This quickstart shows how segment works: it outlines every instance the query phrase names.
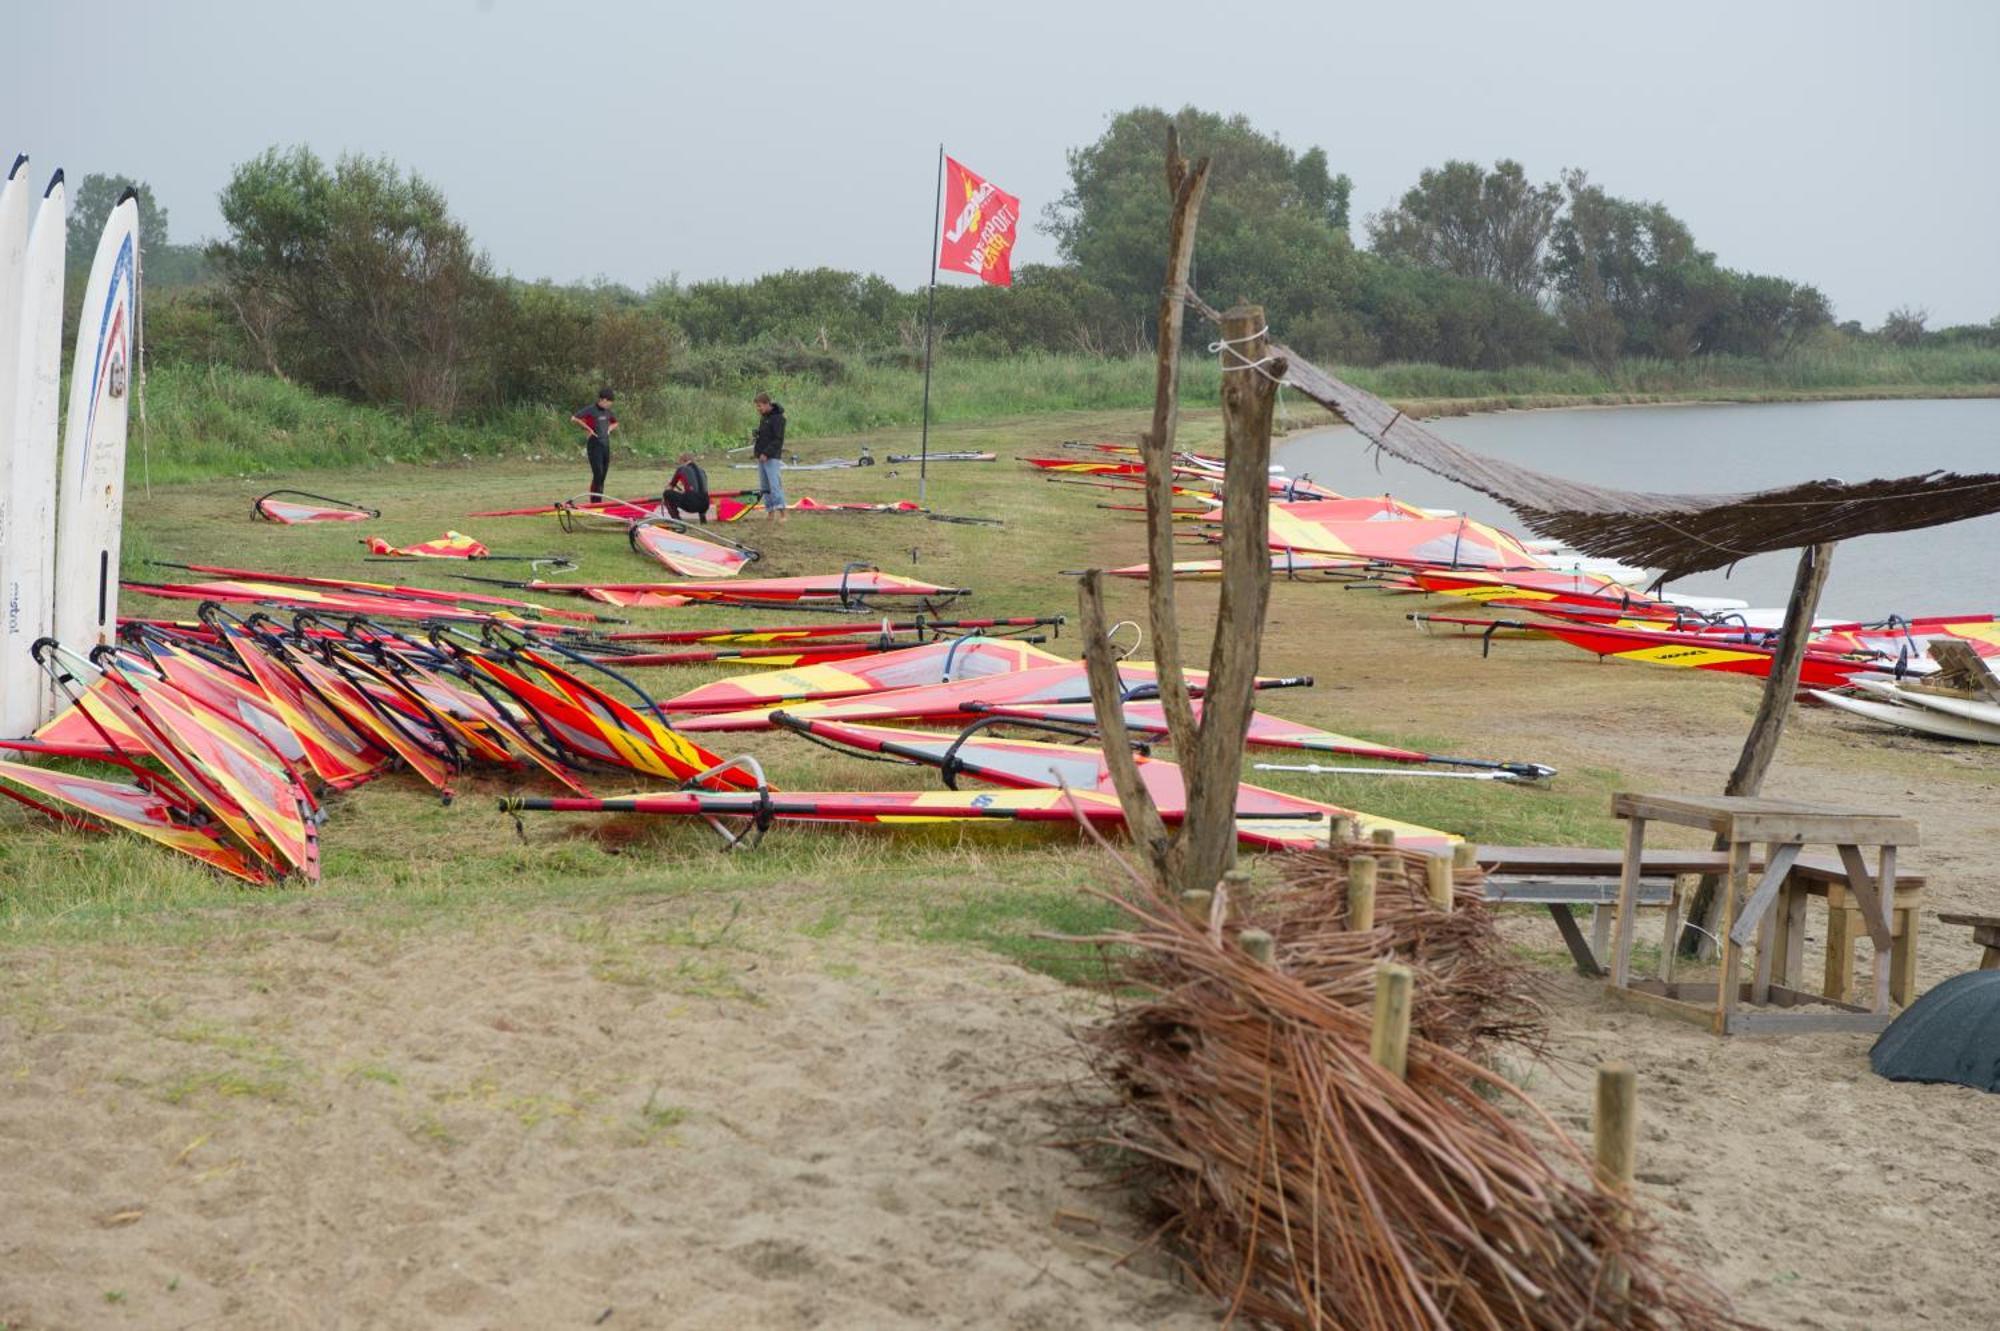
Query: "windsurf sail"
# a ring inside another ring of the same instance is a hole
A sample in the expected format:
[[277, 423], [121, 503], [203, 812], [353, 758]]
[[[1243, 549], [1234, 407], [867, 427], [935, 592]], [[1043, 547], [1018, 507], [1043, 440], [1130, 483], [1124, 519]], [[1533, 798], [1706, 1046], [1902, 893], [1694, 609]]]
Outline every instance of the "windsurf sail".
[[452, 530], [441, 537], [399, 548], [380, 537], [368, 537], [366, 543], [371, 553], [379, 556], [464, 559], [478, 559], [490, 557], [491, 552], [484, 544], [465, 534]]
[[[957, 718], [976, 719], [975, 705], [1033, 704], [1088, 701], [1090, 696], [1085, 664], [1073, 662], [943, 683], [785, 706], [796, 719], [870, 721], [898, 719], [931, 722]], [[676, 722], [680, 729], [691, 732], [768, 729], [771, 723], [769, 707], [685, 716]], [[1123, 662], [1116, 668], [1128, 699], [1153, 697], [1157, 692], [1156, 673], [1149, 663]], [[1310, 677], [1258, 678], [1255, 687], [1262, 689], [1311, 685]], [[1197, 694], [1206, 684], [1206, 672], [1185, 671], [1190, 691]]]
[[732, 577], [761, 556], [759, 552], [739, 544], [695, 535], [676, 519], [647, 518], [634, 523], [629, 530], [629, 540], [634, 550], [651, 558], [683, 577], [704, 578]]
[[284, 525], [362, 521], [381, 517], [380, 511], [354, 502], [293, 490], [276, 490], [260, 496], [252, 504], [252, 518]]
[[734, 676], [697, 687], [659, 704], [668, 713], [722, 711], [910, 688], [1065, 664], [1065, 659], [1026, 642], [969, 636], [914, 646], [872, 657], [866, 664], [822, 664], [781, 671]]
[[[1101, 749], [1008, 738], [969, 730], [956, 736], [821, 719], [804, 719], [782, 710], [773, 718], [779, 726], [860, 751], [901, 758], [939, 769], [950, 783], [962, 774], [1009, 787], [1067, 789], [1116, 798], [1109, 765]], [[1366, 834], [1378, 825], [1396, 831], [1398, 844], [1441, 849], [1457, 839], [1444, 833], [1242, 783], [1237, 798], [1238, 839], [1244, 844], [1267, 849], [1307, 849], [1326, 846], [1335, 819], [1352, 819]], [[1187, 795], [1183, 773], [1175, 762], [1135, 755], [1138, 771], [1162, 818], [1171, 822], [1187, 817]]]
[[[1371, 741], [1252, 711], [1245, 740], [1250, 747], [1280, 748], [1345, 755], [1406, 764], [1430, 764], [1500, 771], [1522, 780], [1545, 780], [1556, 775], [1556, 769], [1543, 764], [1444, 755]], [[974, 714], [1069, 726], [1096, 727], [1097, 719], [1093, 703], [974, 705], [966, 709]], [[1163, 705], [1156, 701], [1129, 701], [1121, 708], [1128, 733], [1164, 740], [1171, 733]], [[1198, 719], [1203, 705], [1198, 699], [1192, 705]]]

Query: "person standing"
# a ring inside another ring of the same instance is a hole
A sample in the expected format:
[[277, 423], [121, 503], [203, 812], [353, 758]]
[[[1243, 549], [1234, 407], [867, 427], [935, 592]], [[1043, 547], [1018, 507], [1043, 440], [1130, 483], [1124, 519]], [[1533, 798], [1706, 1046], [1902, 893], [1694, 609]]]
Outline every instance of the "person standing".
[[705, 472], [691, 453], [684, 452], [679, 455], [677, 467], [662, 497], [663, 506], [669, 516], [677, 516], [681, 513], [695, 514], [705, 525], [711, 501]]
[[605, 487], [610, 459], [610, 442], [612, 433], [618, 428], [618, 420], [612, 409], [615, 394], [607, 387], [600, 390], [593, 405], [581, 409], [570, 418], [586, 432], [586, 451], [591, 473], [589, 493], [593, 501], [606, 498]]
[[761, 418], [753, 434], [752, 451], [758, 467], [760, 493], [767, 512], [767, 521], [774, 518], [782, 519], [786, 504], [782, 479], [782, 458], [786, 424], [786, 419], [782, 406], [774, 402], [768, 392], [759, 392], [752, 401]]

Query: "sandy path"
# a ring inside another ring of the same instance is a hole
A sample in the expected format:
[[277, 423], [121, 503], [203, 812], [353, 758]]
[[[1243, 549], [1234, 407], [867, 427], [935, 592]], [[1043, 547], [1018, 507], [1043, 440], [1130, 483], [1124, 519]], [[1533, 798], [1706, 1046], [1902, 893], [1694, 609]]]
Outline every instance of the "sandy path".
[[[584, 930], [553, 921], [519, 923], [479, 938], [382, 939], [327, 930], [188, 953], [17, 954], [0, 989], [0, 1323], [20, 1327], [952, 1326], [1189, 1327], [1213, 1325], [1205, 1305], [1158, 1276], [1114, 1269], [1105, 1254], [1136, 1243], [1116, 1197], [1086, 1189], [1067, 1153], [1049, 1148], [1061, 1095], [1021, 1088], [1022, 1076], [1075, 1070], [1063, 1026], [1078, 997], [1004, 963], [932, 950], [717, 946], [675, 937], [641, 909]], [[1105, 1232], [1069, 1233], [1053, 1224], [1058, 1209], [1105, 1218]]]

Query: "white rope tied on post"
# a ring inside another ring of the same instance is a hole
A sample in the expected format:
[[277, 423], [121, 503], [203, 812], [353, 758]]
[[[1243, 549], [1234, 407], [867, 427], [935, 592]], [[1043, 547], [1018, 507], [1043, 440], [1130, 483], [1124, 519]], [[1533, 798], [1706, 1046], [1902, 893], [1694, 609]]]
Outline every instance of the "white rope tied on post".
[[1222, 373], [1254, 371], [1281, 388], [1287, 384], [1284, 379], [1273, 375], [1263, 367], [1276, 363], [1282, 363], [1284, 358], [1268, 354], [1254, 362], [1236, 350], [1236, 346], [1267, 338], [1269, 331], [1268, 326], [1237, 339], [1220, 339], [1209, 344], [1207, 349], [1210, 354], [1226, 354], [1235, 363], [1222, 366]]

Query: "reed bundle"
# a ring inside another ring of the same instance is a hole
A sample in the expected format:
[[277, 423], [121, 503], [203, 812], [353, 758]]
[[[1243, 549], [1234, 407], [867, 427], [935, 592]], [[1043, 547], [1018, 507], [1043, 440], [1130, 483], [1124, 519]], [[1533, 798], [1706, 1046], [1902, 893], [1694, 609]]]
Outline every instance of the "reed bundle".
[[[1124, 1163], [1127, 1177], [1159, 1212], [1160, 1233], [1194, 1282], [1224, 1301], [1232, 1317], [1284, 1328], [1635, 1328], [1641, 1331], [1742, 1327], [1722, 1297], [1667, 1260], [1630, 1198], [1594, 1182], [1588, 1156], [1540, 1108], [1465, 1051], [1538, 1034], [1533, 1005], [1501, 956], [1473, 874], [1460, 876], [1451, 915], [1419, 900], [1401, 853], [1359, 846], [1300, 862], [1284, 888], [1238, 902], [1219, 889], [1204, 919], [1145, 884], [1116, 900], [1131, 923], [1090, 940], [1107, 946], [1122, 1005], [1088, 1040], [1095, 1069], [1111, 1092], [1089, 1137]], [[1416, 999], [1406, 1079], [1369, 1057], [1375, 967], [1395, 952], [1416, 971]], [[1364, 933], [1342, 928], [1347, 864], [1352, 854], [1373, 853], [1383, 865], [1377, 927]], [[1276, 947], [1268, 965], [1244, 949], [1240, 933], [1252, 925], [1271, 935]]]

